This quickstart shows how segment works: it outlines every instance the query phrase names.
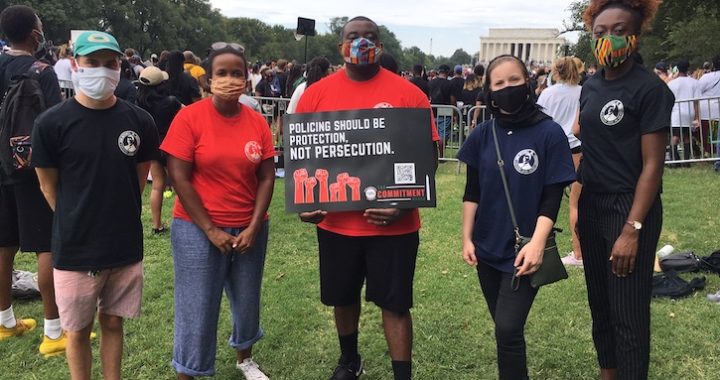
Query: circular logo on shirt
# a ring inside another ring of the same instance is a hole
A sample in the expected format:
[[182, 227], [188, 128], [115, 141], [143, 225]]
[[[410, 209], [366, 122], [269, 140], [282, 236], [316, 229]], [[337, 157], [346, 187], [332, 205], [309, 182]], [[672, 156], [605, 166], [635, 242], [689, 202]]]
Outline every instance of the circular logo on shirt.
[[256, 164], [260, 162], [262, 158], [262, 149], [259, 143], [255, 141], [249, 141], [245, 146], [244, 151], [247, 157], [251, 162]]
[[537, 155], [535, 151], [531, 149], [527, 149], [519, 152], [514, 158], [513, 163], [515, 170], [519, 173], [524, 175], [528, 175], [534, 173], [537, 169], [539, 164]]
[[118, 146], [122, 153], [128, 156], [135, 156], [140, 145], [140, 138], [138, 134], [133, 131], [129, 130], [121, 133], [118, 139]]
[[377, 104], [372, 108], [394, 108], [391, 103], [386, 102], [382, 102]]
[[619, 123], [623, 119], [624, 115], [624, 107], [623, 103], [619, 100], [612, 100], [605, 105], [602, 110], [600, 116], [601, 120], [605, 125], [609, 126], [613, 126]]
[[377, 195], [377, 189], [374, 187], [371, 186], [364, 189], [365, 196], [368, 201], [373, 201], [376, 199]]

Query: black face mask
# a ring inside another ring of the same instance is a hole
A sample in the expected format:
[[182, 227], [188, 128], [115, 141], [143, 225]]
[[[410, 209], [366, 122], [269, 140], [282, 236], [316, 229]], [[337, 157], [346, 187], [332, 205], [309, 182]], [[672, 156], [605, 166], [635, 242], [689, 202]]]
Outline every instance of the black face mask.
[[[488, 107], [494, 117], [500, 121], [500, 126], [529, 126], [550, 117], [539, 110], [529, 85], [523, 83], [522, 85], [507, 87], [501, 90], [488, 93]], [[502, 110], [507, 112], [503, 114]]]
[[531, 99], [530, 89], [527, 84], [523, 84], [519, 85], [506, 87], [500, 90], [491, 92], [490, 97], [493, 107], [496, 107], [512, 115], [516, 114], [522, 110], [524, 105]]

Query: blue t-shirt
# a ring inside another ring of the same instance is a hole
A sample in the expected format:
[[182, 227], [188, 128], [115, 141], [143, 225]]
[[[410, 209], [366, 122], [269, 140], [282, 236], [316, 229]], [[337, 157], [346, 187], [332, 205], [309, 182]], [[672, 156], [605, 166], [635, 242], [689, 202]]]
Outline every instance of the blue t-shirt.
[[[556, 184], [568, 184], [576, 180], [576, 176], [568, 141], [561, 127], [551, 119], [545, 119], [532, 126], [513, 128], [507, 128], [498, 123], [496, 127], [501, 154], [505, 163], [504, 167], [521, 235], [529, 237], [533, 234], [537, 220], [544, 186]], [[477, 258], [501, 271], [512, 273], [515, 256], [513, 227], [504, 193], [502, 181], [497, 162], [497, 156], [493, 139], [492, 120], [480, 124], [470, 135], [458, 154], [458, 159], [478, 170], [480, 194], [475, 220], [472, 239], [476, 249]]]

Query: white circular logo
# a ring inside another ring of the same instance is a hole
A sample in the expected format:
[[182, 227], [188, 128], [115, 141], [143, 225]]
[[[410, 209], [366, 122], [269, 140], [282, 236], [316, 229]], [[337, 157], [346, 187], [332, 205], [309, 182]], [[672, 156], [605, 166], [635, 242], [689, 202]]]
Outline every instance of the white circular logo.
[[513, 163], [515, 170], [519, 173], [524, 175], [528, 175], [533, 173], [537, 170], [539, 163], [538, 157], [535, 151], [531, 149], [527, 149], [519, 152], [514, 158]]
[[129, 130], [121, 133], [118, 139], [118, 146], [122, 153], [128, 156], [135, 156], [140, 145], [140, 138], [138, 134], [133, 131]]
[[259, 143], [255, 141], [249, 141], [245, 146], [244, 151], [247, 157], [251, 162], [256, 163], [260, 163], [262, 156], [262, 149]]
[[370, 187], [365, 188], [364, 192], [365, 194], [365, 196], [368, 201], [372, 201], [376, 200], [377, 194], [377, 189], [374, 187], [370, 186]]
[[624, 107], [623, 103], [619, 100], [612, 100], [605, 105], [602, 110], [600, 116], [601, 120], [605, 125], [609, 126], [613, 126], [621, 122], [624, 116]]
[[372, 108], [378, 109], [379, 108], [393, 108], [392, 104], [391, 104], [387, 102], [381, 102], [377, 104]]

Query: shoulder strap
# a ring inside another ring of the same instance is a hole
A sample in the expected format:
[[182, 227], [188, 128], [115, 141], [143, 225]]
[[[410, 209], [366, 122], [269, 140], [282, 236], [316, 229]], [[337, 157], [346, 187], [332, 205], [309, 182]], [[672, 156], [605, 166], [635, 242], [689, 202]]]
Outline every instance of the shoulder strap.
[[497, 162], [499, 169], [501, 178], [503, 185], [507, 203], [511, 218], [513, 226], [516, 239], [519, 241], [520, 237], [519, 228], [513, 206], [508, 183], [505, 172], [504, 167], [504, 162], [500, 150], [496, 129], [496, 119], [493, 119], [491, 125], [493, 137], [497, 158]]
[[50, 65], [40, 60], [36, 60], [30, 67], [27, 72], [27, 74], [34, 78], [37, 78], [37, 76], [49, 67], [50, 67]]

